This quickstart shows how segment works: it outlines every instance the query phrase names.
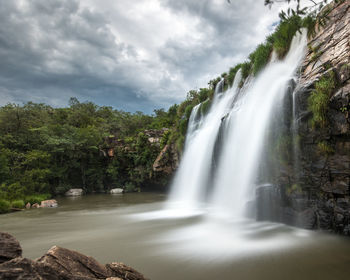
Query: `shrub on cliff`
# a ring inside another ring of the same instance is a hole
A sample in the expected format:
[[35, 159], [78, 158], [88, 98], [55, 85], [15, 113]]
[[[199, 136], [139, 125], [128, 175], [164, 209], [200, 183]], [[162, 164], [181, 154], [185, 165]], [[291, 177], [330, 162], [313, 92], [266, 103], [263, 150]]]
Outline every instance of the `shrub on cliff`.
[[250, 56], [253, 65], [252, 66], [252, 71], [253, 75], [257, 75], [265, 66], [268, 62], [273, 48], [272, 46], [273, 45], [268, 42], [264, 43], [266, 44], [260, 44], [256, 49]]
[[324, 76], [315, 84], [315, 88], [308, 99], [308, 106], [309, 110], [314, 114], [311, 120], [311, 124], [313, 128], [318, 127], [324, 128], [327, 124], [327, 114], [329, 99], [336, 86], [334, 72], [331, 72]]

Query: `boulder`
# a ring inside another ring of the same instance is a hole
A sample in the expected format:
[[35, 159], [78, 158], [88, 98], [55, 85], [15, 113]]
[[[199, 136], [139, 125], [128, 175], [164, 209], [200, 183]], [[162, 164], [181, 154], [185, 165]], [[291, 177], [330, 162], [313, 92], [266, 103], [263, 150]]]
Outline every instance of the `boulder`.
[[4, 233], [0, 232], [0, 263], [2, 263], [18, 257], [21, 257], [22, 253], [22, 249], [19, 243], [14, 237], [7, 233]]
[[31, 204], [28, 202], [25, 206], [26, 209], [30, 209], [31, 208]]
[[68, 190], [65, 194], [65, 196], [81, 196], [83, 193], [83, 189], [77, 188], [72, 189]]
[[47, 200], [41, 201], [41, 203], [40, 207], [45, 208], [54, 208], [58, 207], [58, 204], [56, 200], [52, 199], [53, 200]]
[[110, 190], [110, 194], [122, 194], [123, 193], [123, 189], [119, 188], [115, 188]]
[[40, 205], [38, 203], [34, 203], [32, 206], [32, 208], [40, 208]]
[[86, 256], [78, 252], [70, 250], [56, 246], [53, 246], [46, 254], [37, 260], [38, 263], [44, 264], [51, 267], [56, 271], [62, 271], [66, 272], [75, 276], [87, 277], [100, 279], [104, 279], [109, 276], [106, 267], [97, 262], [94, 258]]

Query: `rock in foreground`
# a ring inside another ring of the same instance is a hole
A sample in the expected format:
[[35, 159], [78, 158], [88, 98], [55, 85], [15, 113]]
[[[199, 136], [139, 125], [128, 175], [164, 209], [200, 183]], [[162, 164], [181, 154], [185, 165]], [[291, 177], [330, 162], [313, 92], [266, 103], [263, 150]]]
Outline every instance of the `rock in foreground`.
[[19, 242], [12, 236], [9, 234], [0, 232], [0, 263], [2, 263], [18, 257], [21, 257], [22, 253], [22, 249]]
[[21, 257], [22, 251], [21, 247], [17, 240], [9, 234], [0, 232], [0, 280], [5, 279], [16, 279], [39, 280], [43, 279], [52, 280], [60, 279], [75, 280], [115, 279], [124, 280], [145, 280], [144, 276], [135, 270], [121, 263], [113, 263], [105, 265], [101, 264], [91, 257], [86, 256], [78, 252], [56, 246], [54, 246], [42, 257], [34, 261]]

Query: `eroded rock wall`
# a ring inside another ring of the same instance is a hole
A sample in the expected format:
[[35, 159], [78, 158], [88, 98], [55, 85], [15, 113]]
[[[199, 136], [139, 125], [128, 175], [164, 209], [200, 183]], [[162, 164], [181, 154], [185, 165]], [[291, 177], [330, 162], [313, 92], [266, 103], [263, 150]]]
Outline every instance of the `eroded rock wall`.
[[[281, 165], [281, 175], [276, 182], [281, 199], [279, 221], [307, 228], [328, 230], [350, 236], [350, 204], [349, 200], [350, 190], [350, 107], [349, 103], [350, 99], [350, 0], [337, 4], [331, 3], [333, 9], [329, 15], [329, 19], [326, 26], [317, 32], [315, 37], [309, 40], [309, 51], [303, 62], [300, 79], [295, 92], [295, 104], [297, 125], [297, 131], [299, 144], [297, 177], [295, 173], [295, 162], [291, 162]], [[323, 127], [311, 126], [313, 115], [309, 105], [309, 98], [315, 88], [316, 83], [323, 77], [333, 73], [336, 86], [330, 95], [326, 115], [326, 125]]]

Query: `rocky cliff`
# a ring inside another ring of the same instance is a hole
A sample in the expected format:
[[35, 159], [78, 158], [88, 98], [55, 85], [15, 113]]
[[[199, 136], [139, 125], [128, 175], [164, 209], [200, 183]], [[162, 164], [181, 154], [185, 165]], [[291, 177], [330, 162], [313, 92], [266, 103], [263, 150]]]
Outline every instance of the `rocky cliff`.
[[[328, 230], [350, 236], [350, 204], [349, 200], [350, 190], [350, 80], [350, 0], [333, 3], [326, 26], [320, 29], [316, 28], [316, 35], [308, 41], [309, 50], [302, 65], [300, 79], [294, 92], [294, 117], [297, 125], [298, 157], [298, 163], [295, 167], [295, 159], [286, 162], [280, 166], [280, 175], [274, 186], [266, 186], [259, 189], [257, 194], [260, 200], [267, 196], [272, 197], [278, 214], [272, 217], [265, 213], [261, 213], [260, 218], [280, 221], [306, 228]], [[311, 94], [325, 94], [324, 99], [312, 99]], [[312, 106], [320, 111], [315, 111]]]

